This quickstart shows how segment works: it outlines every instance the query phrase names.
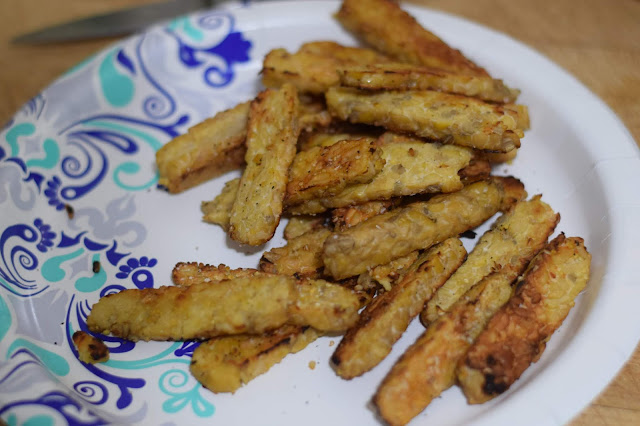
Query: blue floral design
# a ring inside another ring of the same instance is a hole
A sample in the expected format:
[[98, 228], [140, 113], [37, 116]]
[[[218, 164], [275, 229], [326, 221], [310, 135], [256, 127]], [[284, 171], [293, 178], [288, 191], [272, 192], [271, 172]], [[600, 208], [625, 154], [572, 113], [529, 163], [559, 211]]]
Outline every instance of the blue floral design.
[[152, 288], [154, 283], [153, 274], [146, 268], [153, 268], [157, 263], [157, 259], [153, 258], [150, 259], [143, 255], [139, 260], [135, 258], [129, 258], [126, 264], [119, 267], [120, 272], [116, 274], [116, 278], [124, 279], [128, 278], [131, 273], [132, 282], [139, 288]]
[[60, 178], [54, 175], [51, 179], [46, 182], [47, 187], [44, 192], [44, 194], [48, 200], [48, 204], [55, 207], [57, 211], [65, 208], [65, 203], [60, 199], [59, 194], [59, 190], [62, 183]]
[[51, 226], [46, 224], [40, 218], [34, 219], [34, 224], [40, 233], [41, 237], [36, 247], [41, 252], [45, 252], [54, 245], [53, 239], [56, 237], [56, 233], [51, 231]]

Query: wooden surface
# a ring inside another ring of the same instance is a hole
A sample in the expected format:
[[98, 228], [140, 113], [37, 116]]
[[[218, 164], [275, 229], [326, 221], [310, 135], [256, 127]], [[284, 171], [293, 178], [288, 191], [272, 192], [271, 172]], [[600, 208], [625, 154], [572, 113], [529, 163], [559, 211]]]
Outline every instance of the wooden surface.
[[[573, 74], [599, 96], [617, 113], [638, 143], [640, 135], [640, 0], [412, 0], [416, 3], [464, 17], [505, 33], [533, 47]], [[52, 79], [91, 54], [105, 47], [111, 40], [88, 41], [48, 46], [17, 46], [8, 43], [11, 38], [22, 33], [76, 17], [103, 12], [135, 4], [152, 3], [152, 0], [1, 0], [0, 8], [0, 123], [5, 123], [19, 107], [46, 86]], [[636, 348], [633, 356], [611, 384], [570, 424], [575, 425], [640, 425], [640, 349]], [[585, 370], [585, 381], [590, 373]]]

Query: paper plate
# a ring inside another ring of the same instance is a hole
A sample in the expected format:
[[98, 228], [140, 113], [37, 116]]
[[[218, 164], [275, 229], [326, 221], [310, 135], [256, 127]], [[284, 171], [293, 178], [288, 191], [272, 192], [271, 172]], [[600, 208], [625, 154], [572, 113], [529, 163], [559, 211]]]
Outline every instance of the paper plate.
[[[240, 267], [255, 267], [262, 251], [242, 251], [228, 240], [220, 228], [201, 222], [199, 202], [213, 198], [235, 171], [177, 196], [158, 189], [153, 154], [161, 145], [214, 113], [254, 97], [260, 89], [259, 73], [263, 56], [276, 46], [294, 50], [303, 42], [320, 39], [356, 44], [331, 16], [339, 5], [333, 1], [236, 4], [179, 18], [113, 45], [68, 72], [21, 109], [0, 134], [0, 417], [9, 424], [215, 424], [326, 425], [380, 424], [368, 402], [380, 381], [401, 353], [422, 330], [415, 321], [387, 359], [370, 373], [348, 382], [337, 377], [328, 362], [338, 338], [323, 337], [233, 394], [213, 394], [198, 384], [187, 370], [196, 342], [128, 342], [108, 337], [112, 357], [106, 364], [88, 365], [79, 361], [70, 337], [76, 330], [85, 330], [88, 311], [99, 297], [126, 288], [143, 288], [170, 284], [170, 271], [177, 261], [196, 261]], [[640, 321], [635, 321], [640, 293], [640, 248], [640, 197], [636, 185], [640, 180], [640, 161], [634, 140], [613, 113], [570, 75], [537, 53], [506, 36], [447, 14], [406, 6], [419, 21], [511, 86], [522, 89], [520, 102], [529, 106], [533, 125], [514, 164], [499, 167], [497, 173], [515, 175], [563, 216], [557, 231], [583, 237], [593, 257], [592, 280], [558, 333], [554, 335], [543, 357], [505, 395], [481, 406], [468, 406], [459, 390], [452, 387], [415, 419], [414, 424], [544, 424], [565, 422], [587, 405], [624, 364], [640, 338]], [[284, 244], [280, 232], [264, 249]], [[97, 274], [91, 270], [95, 260], [102, 266]], [[73, 208], [72, 219], [65, 206]]]

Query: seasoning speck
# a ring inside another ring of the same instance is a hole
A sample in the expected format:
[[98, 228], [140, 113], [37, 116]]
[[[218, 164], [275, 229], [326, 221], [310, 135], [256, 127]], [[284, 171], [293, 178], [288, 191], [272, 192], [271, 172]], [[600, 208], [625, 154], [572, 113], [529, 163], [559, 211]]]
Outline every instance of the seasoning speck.
[[74, 210], [72, 206], [68, 204], [65, 204], [64, 207], [70, 220], [74, 218]]
[[331, 347], [334, 346], [335, 343], [332, 339], [329, 343], [330, 348]]
[[93, 273], [97, 274], [98, 273], [100, 272], [101, 266], [100, 262], [96, 260], [97, 261], [93, 261], [92, 267]]
[[308, 365], [311, 370], [314, 370], [316, 366], [316, 361], [310, 361]]

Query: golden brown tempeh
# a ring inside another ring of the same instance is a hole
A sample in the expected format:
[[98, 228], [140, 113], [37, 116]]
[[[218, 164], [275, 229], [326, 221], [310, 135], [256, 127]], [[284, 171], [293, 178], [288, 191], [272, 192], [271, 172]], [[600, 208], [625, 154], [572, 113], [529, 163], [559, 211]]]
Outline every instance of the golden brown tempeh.
[[386, 200], [395, 197], [420, 193], [451, 192], [459, 190], [463, 187], [459, 171], [471, 163], [473, 154], [469, 149], [457, 146], [427, 143], [413, 138], [404, 137], [404, 141], [384, 144], [379, 148], [382, 158], [385, 162], [381, 172], [376, 175], [371, 182], [364, 184], [355, 184], [349, 185], [342, 191], [333, 196], [311, 200], [296, 206], [288, 207], [287, 211], [294, 214], [315, 214], [330, 208], [343, 207], [375, 200]]
[[342, 120], [359, 123], [381, 126], [393, 131], [408, 132], [422, 137], [472, 148], [497, 152], [507, 152], [520, 147], [520, 140], [524, 135], [520, 122], [518, 109], [495, 104], [491, 104], [472, 98], [433, 91], [398, 91], [374, 92], [342, 87], [329, 88], [326, 94], [327, 105], [331, 114]]
[[203, 221], [210, 223], [219, 225], [226, 231], [228, 232], [230, 215], [231, 210], [237, 196], [239, 186], [240, 182], [240, 178], [235, 178], [225, 183], [225, 184], [220, 194], [211, 201], [201, 203], [201, 210], [203, 214]]
[[562, 234], [557, 237], [531, 262], [522, 280], [518, 284], [515, 295], [502, 309], [498, 311], [458, 365], [457, 374], [458, 381], [470, 404], [475, 404], [484, 402], [506, 391], [521, 375], [532, 362], [536, 362], [543, 353], [547, 341], [562, 323], [574, 304], [575, 297], [584, 289], [589, 278], [591, 256], [587, 251], [581, 238], [566, 238]]
[[348, 185], [366, 183], [370, 182], [383, 168], [385, 161], [381, 156], [381, 150], [376, 149], [376, 143], [365, 139], [343, 140], [327, 147], [316, 147], [297, 153], [289, 170], [289, 180], [286, 187], [285, 204], [290, 205], [296, 205], [310, 199], [331, 196], [339, 193]]
[[213, 285], [206, 283], [182, 287], [173, 286], [144, 289], [130, 289], [103, 297], [93, 307], [87, 321], [90, 330], [131, 340], [173, 340], [204, 339], [221, 335], [250, 333], [255, 334], [275, 329], [285, 324], [308, 325], [322, 331], [344, 331], [358, 320], [359, 298], [346, 288], [319, 280], [300, 282], [289, 276], [257, 276], [237, 278], [220, 282]]
[[274, 365], [278, 363], [289, 353], [295, 353], [303, 349], [318, 337], [319, 333], [311, 327], [286, 325], [263, 335], [245, 335], [217, 337], [203, 343], [194, 351], [191, 362], [190, 371], [203, 386], [214, 392], [234, 392], [243, 385], [269, 370]]
[[78, 352], [78, 359], [83, 362], [91, 364], [105, 362], [109, 360], [110, 354], [109, 349], [102, 340], [84, 331], [78, 330], [72, 336], [72, 340]]
[[233, 169], [239, 168], [244, 164], [245, 142], [250, 105], [249, 101], [238, 105], [231, 109], [221, 112], [189, 129], [187, 133], [172, 140], [159, 149], [156, 154], [156, 162], [159, 174], [159, 184], [168, 188], [171, 193], [180, 192]]
[[435, 196], [427, 202], [416, 202], [372, 218], [341, 233], [334, 233], [325, 242], [323, 259], [326, 273], [338, 279], [360, 274], [377, 265], [385, 264], [412, 251], [425, 248], [480, 225], [499, 210], [505, 196], [505, 190], [500, 179], [491, 179], [469, 185], [457, 192]]
[[319, 95], [324, 93], [327, 89], [340, 83], [340, 79], [337, 69], [346, 65], [378, 63], [388, 61], [387, 57], [369, 49], [343, 46], [337, 43], [329, 41], [318, 41], [304, 44], [297, 52], [292, 54], [281, 48], [270, 51], [264, 58], [262, 73], [262, 82], [267, 87], [279, 87], [286, 83], [294, 84], [300, 92]]
[[322, 255], [323, 246], [325, 239], [331, 235], [331, 230], [324, 228], [320, 228], [301, 235], [288, 241], [286, 245], [282, 247], [274, 248], [264, 253], [260, 261], [259, 267], [261, 271], [277, 274], [290, 275], [298, 277], [317, 278], [323, 270]]
[[404, 425], [423, 410], [432, 400], [454, 384], [456, 365], [496, 311], [510, 298], [513, 292], [512, 284], [527, 264], [514, 266], [510, 264], [486, 278], [466, 293], [451, 311], [438, 318], [401, 357], [384, 379], [374, 397], [374, 402], [383, 418], [391, 425]]
[[330, 218], [322, 215], [314, 216], [296, 216], [289, 218], [283, 233], [286, 240], [290, 240], [304, 234], [321, 228], [328, 227], [330, 224]]
[[341, 85], [369, 90], [433, 90], [478, 98], [485, 101], [504, 103], [512, 103], [516, 101], [520, 91], [508, 87], [500, 80], [493, 79], [487, 76], [464, 75], [433, 68], [426, 67], [403, 63], [387, 63], [383, 64], [348, 66], [339, 70]]
[[400, 8], [397, 2], [390, 0], [345, 0], [336, 16], [343, 26], [372, 46], [384, 53], [401, 61], [433, 67], [457, 73], [474, 75], [487, 76], [487, 72], [467, 58], [458, 50], [452, 48], [435, 35], [423, 27], [409, 14]]
[[424, 304], [458, 267], [464, 260], [467, 252], [458, 238], [450, 238], [423, 253], [399, 282], [395, 284], [391, 290], [379, 296], [362, 312], [356, 325], [348, 330], [331, 358], [334, 364], [337, 374], [343, 378], [350, 379], [361, 375], [373, 368], [389, 354], [393, 345], [402, 335], [411, 321], [422, 309]]
[[371, 201], [356, 205], [347, 207], [338, 208], [331, 210], [331, 219], [336, 231], [341, 232], [362, 222], [371, 217], [384, 213], [393, 208], [395, 202], [392, 200], [387, 200], [385, 201]]
[[217, 266], [193, 262], [179, 262], [174, 267], [172, 271], [172, 280], [175, 285], [186, 287], [197, 284], [212, 283], [243, 277], [248, 277], [253, 276], [264, 275], [266, 274], [255, 269], [247, 268], [233, 269], [223, 264]]
[[238, 192], [230, 214], [229, 236], [236, 241], [252, 245], [261, 245], [272, 237], [280, 221], [287, 181], [287, 172], [295, 155], [297, 139], [299, 134], [298, 121], [298, 97], [295, 87], [287, 83], [278, 90], [268, 89], [260, 93], [252, 103], [247, 133], [247, 150], [245, 158], [247, 165], [240, 182]]
[[548, 238], [553, 232], [560, 218], [538, 195], [527, 201], [518, 202], [511, 210], [501, 216], [479, 240], [465, 262], [437, 292], [433, 298], [427, 303], [425, 310], [421, 317], [423, 324], [435, 321], [437, 317], [448, 311], [463, 294], [487, 275], [509, 263], [515, 262], [522, 257], [527, 258], [527, 263], [540, 250], [545, 246]]

